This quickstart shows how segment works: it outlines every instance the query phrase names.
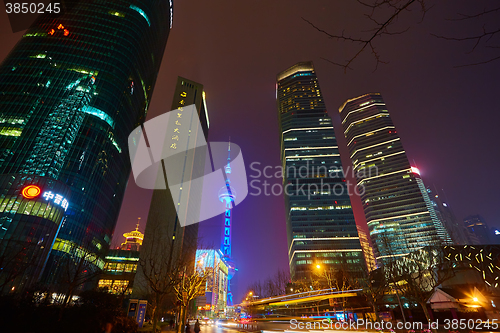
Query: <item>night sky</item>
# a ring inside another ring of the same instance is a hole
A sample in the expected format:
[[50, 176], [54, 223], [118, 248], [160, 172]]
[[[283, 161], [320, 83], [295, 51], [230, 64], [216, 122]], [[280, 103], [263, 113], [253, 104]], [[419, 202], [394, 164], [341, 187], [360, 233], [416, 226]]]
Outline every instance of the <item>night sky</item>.
[[[300, 61], [313, 60], [329, 113], [333, 119], [344, 167], [350, 166], [337, 108], [347, 99], [369, 92], [381, 92], [410, 161], [419, 168], [425, 183], [445, 190], [449, 204], [459, 219], [474, 214], [481, 214], [490, 226], [500, 227], [499, 180], [496, 170], [500, 163], [497, 146], [500, 120], [499, 95], [500, 60], [481, 65], [458, 68], [454, 66], [484, 61], [500, 55], [500, 49], [484, 47], [483, 42], [471, 53], [474, 42], [453, 42], [432, 37], [431, 33], [453, 37], [464, 37], [482, 32], [482, 26], [494, 28], [490, 23], [498, 20], [498, 12], [476, 20], [452, 21], [462, 13], [475, 14], [496, 1], [435, 1], [423, 20], [417, 4], [394, 24], [395, 31], [411, 27], [405, 34], [380, 37], [373, 42], [384, 62], [375, 71], [375, 59], [369, 51], [364, 51], [347, 72], [323, 59], [342, 62], [357, 52], [360, 46], [327, 38], [300, 18], [305, 18], [326, 31], [338, 34], [367, 36], [372, 25], [363, 15], [367, 9], [352, 0], [299, 1], [295, 0], [251, 1], [174, 1], [173, 25], [149, 110], [148, 119], [169, 111], [177, 75], [202, 83], [206, 92], [210, 124], [209, 141], [232, 141], [241, 147], [248, 175], [256, 174], [248, 166], [255, 161], [275, 167], [280, 165], [279, 139], [275, 93], [276, 74]], [[248, 285], [275, 273], [278, 268], [288, 270], [284, 202], [283, 196], [249, 196], [233, 210], [233, 256], [239, 270], [234, 279], [235, 302], [239, 302]], [[144, 230], [152, 191], [137, 188], [130, 177], [112, 245], [117, 246], [123, 241], [122, 234], [135, 228], [137, 217], [143, 217], [140, 230]], [[12, 33], [5, 12], [0, 12], [0, 60], [4, 58], [24, 33]], [[200, 232], [204, 243], [219, 245], [223, 217], [219, 217], [200, 223]], [[352, 198], [357, 224], [366, 226], [359, 198]], [[493, 36], [488, 45], [500, 45], [499, 36]], [[282, 179], [272, 178], [271, 184], [280, 183]]]

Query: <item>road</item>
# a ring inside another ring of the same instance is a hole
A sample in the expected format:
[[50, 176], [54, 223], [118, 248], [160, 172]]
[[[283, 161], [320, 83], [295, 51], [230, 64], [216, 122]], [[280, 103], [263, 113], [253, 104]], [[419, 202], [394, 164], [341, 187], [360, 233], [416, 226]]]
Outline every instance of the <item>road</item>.
[[[241, 332], [249, 333], [249, 331], [236, 328], [224, 327], [219, 327], [212, 325], [201, 325], [201, 332], [199, 333], [243, 333]], [[174, 331], [173, 330], [169, 330], [165, 328], [161, 331], [164, 332], [168, 332], [173, 333]], [[192, 324], [191, 327], [191, 333], [194, 333], [193, 326]]]

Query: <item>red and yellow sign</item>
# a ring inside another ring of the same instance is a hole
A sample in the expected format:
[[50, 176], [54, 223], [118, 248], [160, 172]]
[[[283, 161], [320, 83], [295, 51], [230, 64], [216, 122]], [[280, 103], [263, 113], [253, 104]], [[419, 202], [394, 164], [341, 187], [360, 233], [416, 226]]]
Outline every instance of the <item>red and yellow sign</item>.
[[32, 199], [36, 197], [41, 194], [41, 190], [38, 186], [34, 185], [28, 185], [22, 189], [22, 195], [27, 199]]

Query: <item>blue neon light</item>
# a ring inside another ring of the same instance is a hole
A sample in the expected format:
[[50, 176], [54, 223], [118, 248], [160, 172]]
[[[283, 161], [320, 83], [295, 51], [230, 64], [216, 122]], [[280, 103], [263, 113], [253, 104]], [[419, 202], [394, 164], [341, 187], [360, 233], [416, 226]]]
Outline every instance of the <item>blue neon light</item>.
[[225, 216], [224, 239], [223, 237], [223, 254], [228, 257], [231, 258], [231, 234], [230, 236], [231, 230], [231, 219], [230, 217], [231, 211], [230, 209], [226, 209]]
[[294, 75], [293, 74], [292, 78], [300, 76], [310, 76], [313, 74], [311, 73], [299, 73]]
[[81, 110], [86, 113], [97, 117], [106, 122], [114, 129], [114, 122], [113, 120], [108, 114], [101, 110], [91, 106], [86, 106]]
[[129, 8], [134, 10], [140, 14], [140, 15], [144, 17], [144, 18], [147, 22], [150, 27], [151, 25], [150, 21], [148, 17], [144, 11], [138, 7], [133, 5], [129, 5], [131, 6]]

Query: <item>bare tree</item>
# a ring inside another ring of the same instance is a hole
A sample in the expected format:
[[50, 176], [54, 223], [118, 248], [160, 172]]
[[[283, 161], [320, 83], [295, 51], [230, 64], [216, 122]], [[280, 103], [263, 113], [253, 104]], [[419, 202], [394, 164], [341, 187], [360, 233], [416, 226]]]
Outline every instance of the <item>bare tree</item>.
[[204, 273], [195, 270], [196, 250], [200, 240], [192, 234], [188, 234], [185, 227], [177, 226], [176, 237], [172, 236], [172, 230], [166, 230], [164, 225], [158, 224], [147, 225], [144, 242], [141, 248], [138, 269], [134, 282], [133, 297], [148, 297], [148, 306], [152, 314], [153, 324], [153, 332], [156, 332], [159, 315], [167, 306], [167, 302], [170, 298], [178, 300], [181, 313], [178, 329], [182, 330], [187, 312], [187, 307], [190, 301], [205, 291], [206, 278]]
[[348, 301], [348, 297], [344, 297], [343, 294], [348, 291], [358, 286], [354, 272], [349, 269], [347, 263], [343, 259], [338, 265], [334, 266], [329, 266], [325, 268], [321, 267], [317, 267], [316, 273], [326, 281], [328, 288], [332, 291], [340, 292], [341, 294], [338, 298], [340, 302], [341, 307], [344, 318]]
[[65, 289], [62, 305], [59, 318], [61, 319], [65, 308], [68, 306], [72, 297], [78, 289], [86, 283], [96, 278], [102, 271], [102, 266], [104, 263], [98, 253], [92, 252], [89, 249], [95, 246], [93, 238], [83, 242], [83, 246], [67, 240], [57, 239], [54, 245], [54, 250], [58, 250], [64, 253], [60, 262], [63, 271], [61, 284]]
[[[29, 242], [19, 241], [9, 239], [3, 241], [5, 242], [0, 249], [0, 265], [1, 269], [0, 278], [0, 294], [6, 293], [5, 287], [10, 288], [17, 284], [21, 284], [21, 281], [15, 282], [28, 272], [37, 275], [33, 271], [39, 263], [39, 258], [36, 254], [40, 252], [37, 245]], [[6, 290], [11, 291], [12, 289]]]
[[[407, 15], [417, 12], [423, 21], [426, 14], [433, 6], [433, 0], [357, 0], [359, 4], [367, 10], [362, 15], [366, 18], [371, 27], [366, 30], [358, 33], [334, 32], [329, 32], [304, 17], [301, 18], [319, 32], [334, 40], [346, 42], [356, 45], [354, 52], [347, 60], [341, 61], [324, 58], [322, 59], [332, 64], [342, 67], [345, 73], [360, 56], [365, 51], [370, 52], [375, 61], [375, 71], [380, 63], [384, 64], [388, 62], [383, 60], [377, 48], [377, 44], [381, 39], [381, 37], [402, 34], [409, 30], [411, 24], [395, 24], [407, 21]], [[475, 24], [481, 28], [467, 36], [450, 36], [434, 33], [430, 35], [449, 41], [468, 42], [473, 44], [469, 53], [480, 47], [488, 49], [500, 49], [499, 41], [494, 39], [500, 32], [500, 25], [495, 15], [500, 11], [500, 6], [493, 2], [489, 6], [480, 11], [472, 13], [457, 13], [458, 17], [449, 20], [470, 24]], [[484, 64], [500, 59], [500, 56], [493, 56], [483, 60], [456, 66], [461, 67]], [[477, 29], [475, 26], [470, 29]]]
[[276, 287], [275, 281], [270, 277], [269, 277], [265, 280], [264, 281], [264, 286], [266, 297], [270, 297], [279, 295], [279, 291]]
[[247, 295], [251, 292], [253, 296], [258, 296], [262, 298], [270, 297], [275, 296], [282, 295], [286, 293], [286, 288], [290, 281], [289, 273], [285, 270], [279, 269], [273, 276], [269, 276], [263, 283], [260, 280], [250, 285], [247, 289]]
[[163, 233], [155, 231], [150, 233], [146, 243], [141, 249], [141, 256], [139, 262], [138, 273], [141, 275], [136, 275], [133, 292], [147, 298], [149, 308], [152, 313], [153, 325], [153, 332], [156, 332], [158, 319], [161, 308], [168, 296], [174, 292], [174, 287], [177, 283], [183, 271], [182, 261], [180, 258], [180, 248], [177, 249], [174, 242], [165, 241]]
[[264, 289], [260, 280], [251, 284], [247, 289], [247, 294], [248, 296], [251, 292], [252, 294], [252, 296], [257, 297], [257, 296], [263, 298], [267, 297], [265, 293], [264, 295]]
[[409, 299], [414, 301], [421, 306], [428, 322], [432, 321], [427, 307], [427, 302], [437, 286], [451, 278], [455, 275], [452, 261], [446, 258], [442, 247], [426, 247], [412, 252], [403, 258], [399, 259], [396, 265], [397, 274], [405, 296]]
[[278, 291], [278, 295], [281, 295], [286, 294], [286, 288], [287, 286], [290, 282], [290, 276], [289, 272], [282, 269], [280, 269], [275, 273], [274, 278], [275, 284]]
[[[382, 266], [384, 270], [384, 274], [388, 285], [388, 289], [396, 295], [401, 313], [403, 318], [403, 322], [406, 322], [406, 318], [401, 300], [402, 290], [400, 284], [398, 284], [400, 271], [398, 271], [397, 264], [397, 260], [400, 254], [394, 248], [394, 237], [389, 238], [386, 234], [380, 236], [380, 244], [384, 249], [385, 257], [382, 261]], [[400, 237], [404, 242], [407, 251], [411, 251], [410, 250], [407, 243], [405, 237]], [[403, 244], [395, 242], [399, 248]]]
[[348, 35], [343, 31], [339, 34], [333, 34], [321, 29], [311, 22], [303, 17], [302, 19], [318, 31], [332, 39], [354, 43], [359, 46], [356, 52], [346, 62], [339, 62], [323, 58], [321, 58], [335, 65], [342, 67], [345, 71], [352, 69], [351, 64], [366, 50], [370, 51], [376, 61], [376, 69], [380, 63], [385, 63], [377, 50], [375, 42], [381, 37], [385, 35], [394, 35], [401, 34], [407, 31], [409, 27], [401, 29], [393, 29], [395, 23], [401, 15], [415, 5], [419, 5], [423, 17], [427, 11], [426, 0], [374, 0], [370, 2], [357, 1], [370, 10], [364, 15], [374, 26], [362, 35], [366, 36], [354, 36]]
[[197, 297], [204, 295], [206, 287], [207, 277], [203, 269], [195, 269], [193, 273], [188, 273], [185, 267], [181, 277], [174, 286], [175, 294], [177, 299], [180, 303], [180, 324], [178, 325], [177, 332], [182, 333], [186, 323], [187, 311], [188, 306], [191, 301]]
[[[497, 4], [491, 8], [484, 8], [477, 12], [469, 14], [459, 13], [457, 17], [450, 20], [455, 21], [467, 22], [474, 21], [478, 22], [481, 26], [477, 32], [464, 36], [447, 36], [433, 33], [432, 36], [445, 40], [471, 43], [471, 50], [467, 53], [471, 53], [480, 47], [494, 49], [500, 49], [500, 43], [494, 38], [500, 36], [500, 25], [498, 25], [498, 14], [500, 11], [500, 6]], [[494, 55], [496, 56], [491, 56], [479, 61], [455, 66], [456, 67], [463, 67], [486, 64], [500, 59], [500, 55]], [[491, 19], [493, 20], [493, 24], [488, 24], [486, 20]]]
[[363, 294], [366, 300], [370, 305], [375, 315], [376, 322], [380, 322], [380, 318], [378, 310], [378, 305], [382, 300], [389, 288], [384, 272], [383, 267], [366, 273], [366, 275], [361, 281], [361, 286], [363, 290]]

